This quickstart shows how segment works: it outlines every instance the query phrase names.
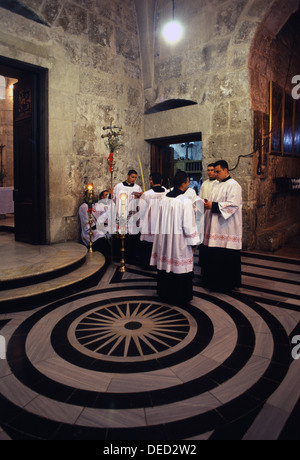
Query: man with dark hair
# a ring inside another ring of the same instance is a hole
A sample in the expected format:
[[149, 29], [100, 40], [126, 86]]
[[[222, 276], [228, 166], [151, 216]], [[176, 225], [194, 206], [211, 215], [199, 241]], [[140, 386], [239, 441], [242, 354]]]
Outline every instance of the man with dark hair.
[[[155, 188], [153, 187], [158, 187], [162, 188], [162, 177], [160, 173], [156, 172], [152, 172], [149, 177], [149, 180], [151, 189]], [[165, 188], [162, 189], [166, 190]]]
[[174, 189], [176, 188], [178, 194], [178, 189], [182, 189], [183, 186], [184, 188], [184, 194], [187, 189], [189, 185], [189, 178], [187, 174], [183, 171], [182, 170], [178, 170], [175, 175], [173, 179]]
[[157, 219], [157, 215], [161, 198], [163, 198], [168, 191], [162, 186], [162, 178], [160, 173], [152, 172], [149, 178], [151, 189], [145, 192], [141, 197], [139, 205], [140, 205], [141, 232], [140, 239], [140, 262], [144, 269], [151, 269], [150, 264], [151, 255], [155, 232], [155, 228]]
[[174, 178], [174, 189], [161, 199], [157, 216], [157, 223], [156, 225], [151, 260], [150, 264], [156, 266], [158, 271], [157, 286], [157, 292], [162, 300], [178, 305], [183, 305], [189, 302], [193, 297], [192, 283], [193, 277], [193, 254], [194, 248], [200, 243], [196, 223], [195, 214], [191, 200], [187, 197], [184, 194], [188, 187], [189, 183], [188, 178], [185, 172], [179, 171]]
[[216, 179], [215, 177], [214, 168], [214, 163], [210, 163], [207, 167], [207, 173], [208, 179], [203, 182], [200, 189], [199, 197], [203, 199], [208, 199], [209, 193], [210, 190]]
[[113, 192], [113, 196], [114, 200], [119, 198], [120, 193], [124, 192], [128, 194], [128, 196], [134, 199], [139, 198], [142, 193], [142, 190], [140, 186], [135, 183], [137, 178], [137, 172], [133, 169], [128, 171], [126, 180], [116, 185]]
[[241, 261], [240, 252], [242, 248], [242, 193], [241, 186], [229, 174], [227, 161], [221, 160], [215, 163], [214, 169], [216, 180], [211, 189], [208, 199], [205, 203], [205, 227], [204, 238], [205, 254], [202, 266], [202, 273], [204, 285], [210, 289], [221, 290], [228, 290], [241, 286]]
[[[226, 160], [218, 160], [218, 161], [214, 163], [214, 167], [216, 168], [216, 166], [221, 166], [221, 169], [225, 170], [226, 169], [228, 170], [224, 172], [225, 176], [228, 177], [229, 175], [229, 168], [228, 164]], [[217, 174], [220, 174], [220, 171], [217, 171]], [[215, 170], [215, 174], [216, 176], [216, 172]]]
[[99, 200], [105, 200], [111, 197], [112, 192], [112, 188], [111, 190], [106, 189], [101, 192], [100, 191]]

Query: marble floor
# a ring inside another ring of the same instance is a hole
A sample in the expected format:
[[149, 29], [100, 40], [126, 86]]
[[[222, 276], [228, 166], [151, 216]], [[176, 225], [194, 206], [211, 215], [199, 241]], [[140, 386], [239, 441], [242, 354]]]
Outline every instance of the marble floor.
[[15, 222], [14, 215], [15, 214], [0, 214], [0, 229], [7, 230], [5, 231], [9, 230], [14, 231]]
[[0, 273], [0, 312], [11, 311], [18, 306], [21, 311], [36, 305], [45, 303], [45, 299], [55, 298], [68, 292], [77, 291], [81, 286], [86, 287], [88, 282], [93, 285], [92, 281], [94, 277], [98, 278], [98, 274], [104, 269], [105, 259], [103, 255], [98, 252], [90, 254], [84, 245], [74, 242], [70, 242], [48, 245], [32, 245], [16, 241], [14, 234], [6, 230], [0, 232], [0, 252], [1, 256]]
[[243, 252], [242, 263], [242, 288], [227, 294], [210, 291], [202, 287], [200, 270], [195, 256], [194, 297], [189, 307], [180, 307], [161, 302], [156, 294], [156, 273], [130, 264], [122, 275], [115, 262], [109, 265], [96, 286], [31, 309], [0, 314], [0, 431], [0, 440], [163, 440], [283, 440], [300, 439], [300, 362], [298, 355], [300, 336], [300, 258]]

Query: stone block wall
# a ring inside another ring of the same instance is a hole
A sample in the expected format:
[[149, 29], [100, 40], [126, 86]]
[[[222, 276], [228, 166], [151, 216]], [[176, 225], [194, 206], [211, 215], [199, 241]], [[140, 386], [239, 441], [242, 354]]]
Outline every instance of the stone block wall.
[[[243, 193], [244, 249], [259, 248], [269, 250], [270, 244], [261, 244], [257, 235], [276, 220], [285, 221], [293, 217], [291, 206], [281, 199], [274, 204], [274, 178], [281, 167], [280, 159], [270, 159], [268, 171], [262, 181], [257, 175], [257, 155], [254, 145], [254, 114], [258, 107], [266, 114], [269, 110], [267, 94], [268, 90], [268, 80], [278, 75], [277, 80], [285, 81], [287, 64], [286, 51], [291, 44], [275, 41], [275, 37], [298, 7], [298, 3], [293, 0], [282, 2], [275, 0], [213, 0], [209, 2], [184, 0], [176, 2], [175, 18], [181, 22], [184, 28], [184, 35], [181, 41], [173, 45], [167, 44], [161, 34], [163, 26], [172, 16], [172, 0], [157, 0], [155, 19], [155, 42], [153, 64], [153, 86], [145, 90], [145, 108], [148, 109], [158, 103], [168, 99], [186, 99], [194, 101], [197, 105], [145, 116], [145, 136], [149, 139], [196, 132], [202, 132], [204, 172], [208, 163], [218, 159], [228, 160], [231, 175], [242, 185]], [[292, 167], [299, 169], [299, 162], [290, 162], [287, 174], [291, 174]], [[299, 63], [299, 59], [293, 59], [293, 65]], [[277, 70], [270, 66], [277, 62]], [[283, 216], [279, 211], [284, 206]], [[276, 243], [271, 245], [274, 251]], [[257, 59], [253, 60], [255, 54]]]
[[[110, 123], [111, 118], [125, 130], [124, 145], [116, 155], [117, 164], [113, 183], [123, 180], [129, 167], [139, 170], [138, 153], [141, 157], [145, 176], [149, 173], [150, 159], [149, 147], [145, 140], [198, 132], [202, 133], [204, 172], [208, 163], [221, 158], [228, 161], [232, 175], [243, 187], [244, 229], [244, 249], [252, 249], [259, 244], [256, 233], [276, 224], [276, 206], [284, 207], [287, 213], [293, 212], [284, 201], [273, 205], [273, 178], [279, 173], [291, 174], [292, 168], [298, 168], [299, 163], [282, 163], [282, 159], [272, 157], [264, 158], [265, 176], [258, 177], [254, 133], [254, 113], [268, 114], [267, 81], [271, 78], [275, 81], [276, 71], [279, 82], [284, 80], [284, 50], [290, 45], [274, 40], [277, 34], [299, 6], [298, 0], [184, 0], [176, 1], [175, 18], [181, 21], [184, 27], [184, 38], [175, 45], [166, 44], [161, 35], [163, 24], [172, 17], [172, 0], [12, 0], [10, 10], [0, 8], [0, 55], [46, 68], [49, 72], [49, 215], [50, 243], [78, 237], [77, 210], [87, 183], [92, 181], [99, 192], [110, 185], [107, 158], [109, 153], [101, 136], [102, 127]], [[156, 104], [169, 99], [185, 99], [195, 101], [196, 105], [145, 115], [145, 111]], [[22, 5], [23, 16], [19, 14], [16, 4]]]
[[13, 100], [12, 91], [9, 86], [14, 83], [14, 80], [5, 77], [5, 98], [1, 99], [0, 97], [0, 142], [3, 146], [2, 157], [2, 166], [5, 171], [6, 175], [2, 182], [2, 186], [7, 187], [13, 186], [13, 127], [12, 123], [13, 117]]
[[109, 152], [101, 136], [104, 132], [102, 128], [110, 124], [112, 118], [124, 131], [123, 146], [115, 155], [116, 163], [113, 184], [125, 179], [129, 168], [139, 169], [138, 153], [141, 157], [144, 170], [149, 172], [149, 156], [144, 143], [143, 110], [143, 88], [136, 14], [133, 0], [25, 0], [17, 2], [22, 5], [23, 16], [16, 13], [15, 2], [11, 2], [10, 10], [0, 8], [1, 29], [0, 34], [0, 55], [48, 69], [49, 75], [49, 210], [48, 222], [50, 242], [78, 239], [79, 231], [77, 212], [87, 183], [93, 181], [96, 194], [110, 186], [111, 180], [107, 160]]
[[249, 248], [252, 244], [251, 229], [256, 199], [253, 187], [253, 114], [250, 106], [248, 60], [250, 45], [258, 24], [271, 1], [226, 0], [228, 1], [213, 0], [209, 2], [184, 0], [176, 2], [175, 18], [181, 22], [184, 28], [184, 35], [181, 41], [174, 45], [167, 44], [161, 36], [163, 26], [172, 16], [172, 1], [157, 0], [155, 23], [155, 49], [153, 65], [154, 85], [145, 92], [145, 109], [167, 99], [186, 99], [194, 101], [197, 105], [176, 109], [163, 113], [145, 115], [145, 136], [149, 138], [198, 132], [202, 132], [203, 152], [203, 172], [208, 163], [223, 158], [228, 162], [232, 175], [243, 187], [244, 217], [244, 247]]
[[[264, 134], [267, 135], [269, 130], [270, 97], [269, 84], [271, 80], [283, 89], [286, 94], [291, 95], [292, 89], [292, 76], [300, 74], [300, 39], [298, 2], [291, 1], [285, 2], [274, 1], [272, 8], [266, 16], [265, 20], [257, 29], [250, 52], [249, 61], [250, 91], [251, 107], [255, 112], [255, 116], [262, 116], [265, 120]], [[253, 243], [257, 249], [273, 251], [284, 245], [289, 238], [300, 233], [300, 206], [299, 193], [278, 193], [276, 186], [276, 178], [300, 178], [300, 156], [286, 153], [282, 154], [269, 152], [268, 146], [262, 149], [262, 166], [260, 174], [254, 174], [254, 185], [256, 193], [256, 207], [254, 211], [252, 226], [255, 235]], [[254, 133], [254, 146], [260, 146], [264, 141], [260, 133]], [[264, 138], [268, 145], [268, 137]]]

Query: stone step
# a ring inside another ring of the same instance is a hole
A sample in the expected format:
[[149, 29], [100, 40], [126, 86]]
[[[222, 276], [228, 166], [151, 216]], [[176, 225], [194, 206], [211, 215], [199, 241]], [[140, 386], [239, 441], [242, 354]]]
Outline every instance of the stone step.
[[15, 241], [14, 235], [7, 233], [2, 233], [0, 239], [1, 264], [0, 269], [0, 312], [8, 312], [23, 309], [31, 309], [38, 305], [84, 289], [96, 283], [99, 279], [105, 266], [105, 257], [98, 252], [89, 253], [86, 247], [76, 242], [69, 242], [37, 246]]
[[83, 264], [66, 274], [33, 284], [29, 284], [20, 287], [9, 289], [0, 290], [0, 311], [10, 311], [17, 306], [31, 308], [35, 307], [40, 301], [44, 302], [48, 300], [50, 301], [59, 297], [64, 293], [73, 293], [88, 286], [99, 277], [101, 271], [105, 264], [105, 259], [103, 255], [98, 252], [87, 253]]
[[0, 269], [0, 291], [24, 286], [51, 279], [67, 273], [77, 268], [84, 263], [87, 253], [87, 248], [80, 244], [72, 242], [61, 243], [52, 245], [36, 246], [15, 242], [11, 245], [10, 241], [5, 247], [1, 244], [1, 253], [2, 263]]

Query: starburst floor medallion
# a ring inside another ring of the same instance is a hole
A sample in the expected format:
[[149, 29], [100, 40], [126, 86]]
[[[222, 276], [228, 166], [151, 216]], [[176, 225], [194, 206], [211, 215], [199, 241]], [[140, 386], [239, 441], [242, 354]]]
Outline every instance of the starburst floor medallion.
[[172, 307], [153, 302], [132, 302], [114, 303], [93, 309], [79, 317], [70, 325], [69, 336], [72, 342], [77, 341], [76, 347], [79, 351], [92, 357], [116, 361], [125, 359], [129, 361], [141, 361], [158, 355], [166, 355], [174, 352], [193, 340], [196, 330], [196, 323], [191, 315], [177, 307]]

